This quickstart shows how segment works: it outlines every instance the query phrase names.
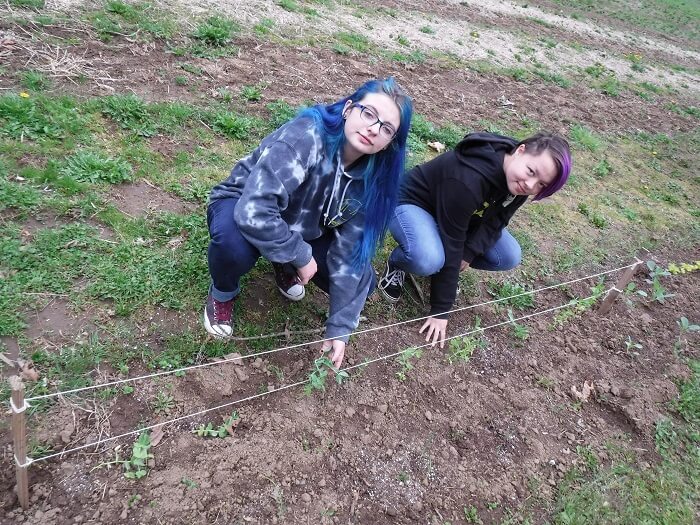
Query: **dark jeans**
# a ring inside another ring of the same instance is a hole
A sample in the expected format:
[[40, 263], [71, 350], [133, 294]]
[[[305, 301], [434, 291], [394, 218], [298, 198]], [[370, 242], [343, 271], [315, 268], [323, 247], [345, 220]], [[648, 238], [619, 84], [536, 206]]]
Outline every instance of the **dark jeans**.
[[[208, 250], [208, 259], [209, 271], [212, 279], [211, 292], [214, 298], [219, 301], [227, 301], [232, 299], [240, 293], [240, 278], [251, 270], [261, 255], [257, 249], [242, 236], [234, 219], [234, 209], [239, 199], [218, 199], [209, 205], [207, 211], [207, 222], [211, 239]], [[312, 248], [312, 254], [317, 264], [318, 270], [311, 281], [327, 293], [329, 289], [329, 280], [326, 256], [334, 235], [333, 231], [329, 230], [326, 234], [316, 239], [308, 241]]]

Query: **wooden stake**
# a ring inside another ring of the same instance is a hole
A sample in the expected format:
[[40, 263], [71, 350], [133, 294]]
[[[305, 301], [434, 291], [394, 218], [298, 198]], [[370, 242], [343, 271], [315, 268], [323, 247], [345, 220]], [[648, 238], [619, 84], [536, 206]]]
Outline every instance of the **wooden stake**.
[[12, 424], [13, 440], [14, 444], [13, 448], [16, 464], [17, 490], [19, 502], [23, 509], [27, 509], [29, 505], [28, 472], [27, 467], [26, 418], [25, 414], [26, 408], [24, 396], [24, 386], [21, 380], [18, 376], [13, 376], [9, 378], [9, 383], [12, 390], [11, 407], [12, 405]]
[[608, 293], [598, 309], [598, 313], [601, 315], [607, 314], [610, 310], [615, 300], [627, 286], [638, 269], [643, 262], [637, 258], [637, 262], [632, 266], [626, 270], [618, 280], [614, 287], [609, 290]]

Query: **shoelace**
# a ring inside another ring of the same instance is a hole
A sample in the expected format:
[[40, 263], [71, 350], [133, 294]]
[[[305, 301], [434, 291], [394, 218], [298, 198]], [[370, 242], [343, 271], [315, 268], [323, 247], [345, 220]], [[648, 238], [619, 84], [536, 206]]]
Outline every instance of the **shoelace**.
[[214, 313], [217, 324], [222, 320], [230, 322], [231, 317], [231, 313], [233, 305], [234, 300], [224, 302], [220, 302], [215, 299], [213, 300], [214, 306]]
[[402, 287], [404, 283], [405, 276], [405, 272], [402, 270], [394, 270], [387, 275], [387, 282], [386, 286], [396, 285]]

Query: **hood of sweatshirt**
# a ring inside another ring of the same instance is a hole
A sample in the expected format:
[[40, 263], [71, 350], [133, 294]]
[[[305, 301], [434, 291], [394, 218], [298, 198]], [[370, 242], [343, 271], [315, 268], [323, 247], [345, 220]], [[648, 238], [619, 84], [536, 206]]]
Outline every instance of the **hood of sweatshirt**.
[[503, 170], [503, 161], [505, 154], [510, 153], [518, 143], [514, 139], [496, 134], [484, 132], [468, 134], [457, 144], [454, 151], [458, 161], [479, 172], [501, 191], [508, 192], [507, 184]]

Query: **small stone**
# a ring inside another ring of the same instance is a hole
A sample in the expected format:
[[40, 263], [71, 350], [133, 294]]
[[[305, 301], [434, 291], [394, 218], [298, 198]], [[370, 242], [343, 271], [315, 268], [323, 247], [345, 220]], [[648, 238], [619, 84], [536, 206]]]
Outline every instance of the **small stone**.
[[243, 361], [242, 356], [238, 353], [234, 352], [225, 356], [225, 359], [233, 362], [233, 364], [241, 366], [242, 364], [243, 366]]
[[394, 517], [398, 516], [398, 512], [394, 508], [390, 507], [386, 509], [386, 514], [390, 516]]
[[611, 386], [610, 391], [614, 396], [620, 396], [620, 389], [618, 386], [614, 385], [615, 386]]
[[380, 412], [383, 414], [386, 414], [388, 410], [388, 404], [381, 404], [377, 407], [379, 411]]
[[432, 421], [433, 417], [432, 413], [430, 411], [426, 411], [424, 415], [425, 417], [428, 421]]
[[263, 362], [262, 358], [256, 358], [251, 365], [252, 367], [256, 369], [260, 369], [262, 368], [264, 363]]
[[318, 484], [320, 488], [321, 487], [325, 487], [326, 486], [326, 482], [325, 479], [321, 479]]
[[502, 390], [505, 390], [506, 386], [507, 385], [503, 382], [499, 382], [497, 385], [498, 388]]
[[244, 368], [240, 367], [236, 367], [234, 370], [237, 377], [240, 382], [244, 382], [248, 380], [249, 378], [248, 374], [245, 372]]
[[301, 496], [302, 501], [306, 503], [310, 503], [312, 498], [311, 498], [310, 494], [306, 493], [303, 493]]
[[345, 413], [348, 418], [350, 418], [354, 416], [356, 412], [354, 408], [350, 407], [346, 407], [345, 412]]
[[420, 512], [423, 510], [423, 506], [421, 502], [419, 501], [415, 501], [417, 502], [413, 503], [412, 508], [415, 512]]

